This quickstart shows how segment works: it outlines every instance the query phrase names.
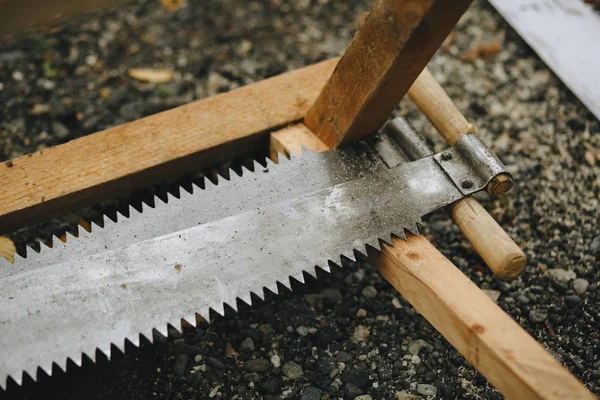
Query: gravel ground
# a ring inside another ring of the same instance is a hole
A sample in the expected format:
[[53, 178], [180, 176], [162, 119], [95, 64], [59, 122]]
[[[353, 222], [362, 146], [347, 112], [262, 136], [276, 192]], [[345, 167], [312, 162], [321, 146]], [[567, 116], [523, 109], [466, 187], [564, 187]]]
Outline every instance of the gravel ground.
[[[328, 399], [413, 399], [426, 398], [491, 399], [502, 398], [445, 340], [366, 263], [347, 263], [346, 267], [281, 292], [222, 315], [211, 315], [211, 322], [179, 332], [172, 328], [168, 338], [154, 336], [155, 345], [144, 339], [140, 349], [128, 344], [125, 353], [108, 361], [99, 354], [96, 366], [88, 360], [81, 369], [71, 365], [66, 373], [56, 370], [51, 378], [41, 375], [38, 383], [28, 380], [22, 388], [12, 384], [2, 398], [116, 399], [275, 398]], [[457, 104], [516, 177], [517, 187], [505, 198], [484, 203], [527, 253], [530, 262], [522, 277], [509, 284], [493, 278], [461, 234], [442, 213], [428, 217], [425, 234], [506, 311], [595, 393], [600, 396], [600, 274], [597, 268], [600, 257], [600, 124], [485, 1], [476, 1], [429, 66]], [[0, 159], [6, 160], [314, 62], [343, 53], [370, 2], [333, 0], [255, 1], [227, 0], [198, 2], [171, 14], [153, 0], [99, 15], [97, 19], [0, 45]], [[11, 233], [20, 250], [62, 229], [73, 229], [74, 216]], [[141, 83], [126, 76], [128, 67], [157, 67], [175, 70], [174, 81], [163, 84]], [[80, 212], [89, 220], [163, 190], [165, 185]], [[430, 125], [407, 100], [398, 109], [441, 150], [443, 145]], [[472, 58], [468, 51], [483, 44], [487, 50]]]

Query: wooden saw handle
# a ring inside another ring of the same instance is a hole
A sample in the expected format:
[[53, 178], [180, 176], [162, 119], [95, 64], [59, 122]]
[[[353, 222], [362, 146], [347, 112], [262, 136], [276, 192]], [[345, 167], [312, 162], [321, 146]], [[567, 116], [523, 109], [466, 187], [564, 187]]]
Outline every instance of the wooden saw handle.
[[[526, 263], [526, 258], [525, 254], [483, 207], [478, 201], [471, 197], [467, 197], [445, 208], [460, 229], [496, 276], [502, 279], [508, 280], [516, 278], [524, 270]], [[408, 91], [409, 96], [419, 109], [431, 122], [448, 144], [452, 146], [462, 135], [477, 132], [476, 128], [466, 120], [443, 89], [426, 68]], [[504, 194], [513, 184], [511, 178], [503, 175], [490, 183], [486, 189], [492, 195]]]

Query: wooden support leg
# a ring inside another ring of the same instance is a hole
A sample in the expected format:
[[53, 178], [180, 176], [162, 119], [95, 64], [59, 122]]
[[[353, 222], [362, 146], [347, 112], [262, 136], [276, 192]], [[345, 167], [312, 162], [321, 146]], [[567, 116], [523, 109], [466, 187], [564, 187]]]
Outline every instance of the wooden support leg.
[[378, 131], [385, 122], [470, 4], [472, 0], [377, 0], [352, 42], [340, 60], [332, 76], [305, 118], [305, 123], [328, 147], [334, 147], [343, 142], [352, 141]]
[[566, 370], [508, 315], [493, 302], [455, 266], [424, 238], [409, 235], [408, 240], [395, 239], [392, 246], [384, 245], [382, 253], [373, 249], [369, 253], [369, 260], [399, 292], [476, 368], [499, 390], [509, 399], [551, 399], [562, 400], [595, 398], [579, 381]]

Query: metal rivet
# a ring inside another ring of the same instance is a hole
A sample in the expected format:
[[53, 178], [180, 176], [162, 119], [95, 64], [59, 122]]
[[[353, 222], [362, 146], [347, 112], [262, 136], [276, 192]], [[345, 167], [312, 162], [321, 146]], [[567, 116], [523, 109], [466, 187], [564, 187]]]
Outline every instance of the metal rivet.
[[463, 182], [462, 180], [461, 186], [465, 189], [469, 189], [473, 187], [473, 182], [470, 180], [464, 180]]
[[452, 159], [452, 154], [448, 153], [443, 153], [441, 156], [441, 160], [444, 161], [448, 161]]

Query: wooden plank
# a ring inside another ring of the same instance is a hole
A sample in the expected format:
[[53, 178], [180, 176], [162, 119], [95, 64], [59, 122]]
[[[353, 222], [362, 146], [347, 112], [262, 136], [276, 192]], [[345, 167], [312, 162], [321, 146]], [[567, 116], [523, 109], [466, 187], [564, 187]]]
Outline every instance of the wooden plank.
[[0, 36], [7, 36], [27, 30], [35, 29], [40, 30], [59, 23], [64, 22], [73, 17], [82, 14], [90, 15], [115, 6], [125, 3], [132, 0], [18, 0], [0, 0]]
[[333, 70], [337, 60], [333, 59], [275, 77], [226, 93], [202, 100], [138, 120], [7, 162], [0, 165], [0, 230], [5, 232], [72, 209], [73, 205], [81, 206], [128, 193], [132, 190], [193, 170], [197, 170], [258, 149], [268, 149], [268, 132], [301, 119], [313, 103]]
[[476, 368], [501, 392], [508, 398], [521, 400], [534, 399], [579, 400], [595, 398], [580, 382], [565, 369], [537, 342], [432, 245], [425, 238], [409, 235], [407, 242], [399, 239], [393, 241], [393, 247], [384, 244], [382, 253], [372, 249], [369, 253], [369, 260], [399, 292]]
[[470, 4], [472, 0], [377, 0], [359, 31], [338, 64], [332, 76], [305, 118], [305, 123], [328, 147], [334, 147], [341, 143], [358, 139], [365, 135], [375, 133], [384, 123]]
[[[446, 208], [456, 224], [497, 277], [508, 280], [516, 278], [525, 268], [527, 259], [523, 251], [508, 235], [477, 200], [469, 196]], [[417, 79], [408, 92], [409, 97], [426, 116], [449, 145], [454, 145], [464, 134], [477, 133], [476, 127], [469, 123], [442, 88], [426, 68]], [[506, 192], [512, 185], [512, 180], [507, 177], [496, 179], [487, 188], [491, 195], [496, 195]]]

